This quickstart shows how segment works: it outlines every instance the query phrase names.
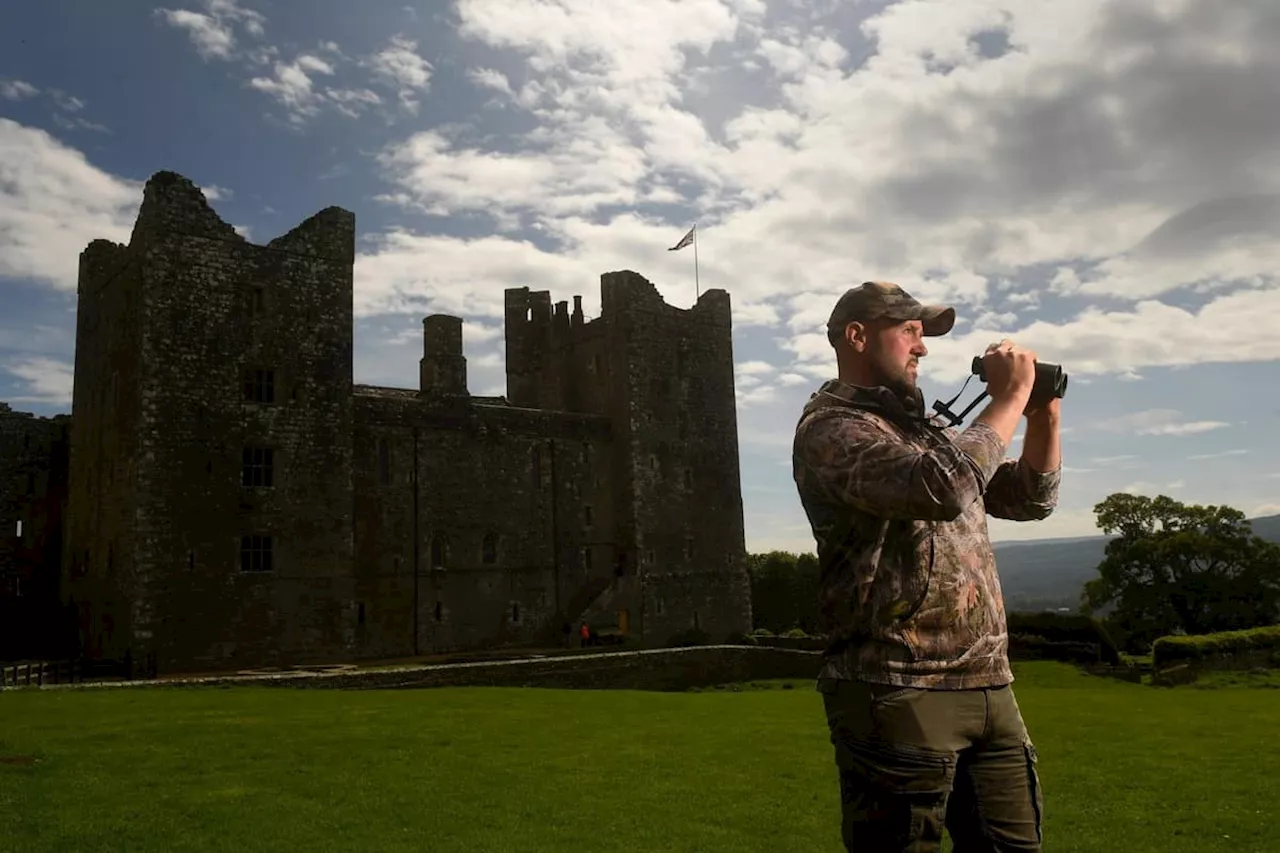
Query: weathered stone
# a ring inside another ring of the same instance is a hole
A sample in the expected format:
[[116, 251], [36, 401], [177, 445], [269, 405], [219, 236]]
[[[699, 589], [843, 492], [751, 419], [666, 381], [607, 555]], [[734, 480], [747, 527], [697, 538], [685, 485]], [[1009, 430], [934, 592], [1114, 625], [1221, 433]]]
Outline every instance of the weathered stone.
[[602, 276], [602, 317], [585, 322], [579, 297], [552, 310], [549, 293], [506, 292], [508, 396], [472, 397], [467, 391], [460, 318], [426, 317], [418, 389], [361, 387], [352, 383], [353, 214], [331, 207], [264, 247], [249, 244], [216, 216], [198, 189], [183, 177], [161, 172], [149, 181], [129, 246], [94, 240], [82, 253], [62, 598], [78, 613], [80, 640], [88, 658], [129, 659], [143, 671], [169, 672], [389, 656], [555, 640], [585, 615], [656, 643], [696, 627], [719, 639], [751, 628], [738, 461], [729, 296], [710, 290], [688, 311], [666, 305], [650, 282], [630, 271]]
[[41, 418], [12, 410], [6, 403], [0, 403], [0, 661], [47, 656], [59, 651], [58, 569], [60, 559], [62, 517], [66, 502], [68, 417]]
[[566, 655], [512, 660], [319, 671], [298, 671], [166, 678], [153, 681], [106, 681], [44, 686], [44, 690], [93, 690], [200, 687], [261, 686], [324, 689], [402, 689], [469, 686], [678, 691], [696, 687], [776, 679], [815, 680], [821, 663], [819, 652], [745, 646], [717, 645], [703, 647]]

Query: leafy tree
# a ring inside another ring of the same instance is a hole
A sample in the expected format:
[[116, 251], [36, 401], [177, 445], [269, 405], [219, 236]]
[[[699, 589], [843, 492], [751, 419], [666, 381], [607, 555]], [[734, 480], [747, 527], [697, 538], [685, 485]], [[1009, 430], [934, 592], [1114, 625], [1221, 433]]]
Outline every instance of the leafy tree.
[[1143, 647], [1159, 636], [1174, 633], [1200, 634], [1274, 624], [1280, 616], [1280, 547], [1254, 535], [1244, 513], [1227, 506], [1186, 505], [1163, 495], [1153, 498], [1117, 492], [1093, 507], [1100, 530], [1115, 537], [1108, 544], [1098, 577], [1086, 584], [1081, 607], [1086, 614], [1113, 607], [1111, 619], [1127, 638], [1129, 647]]
[[751, 580], [754, 629], [764, 628], [779, 634], [798, 626], [809, 633], [815, 633], [817, 625], [818, 565], [814, 554], [797, 554], [781, 551], [748, 555], [748, 570]]

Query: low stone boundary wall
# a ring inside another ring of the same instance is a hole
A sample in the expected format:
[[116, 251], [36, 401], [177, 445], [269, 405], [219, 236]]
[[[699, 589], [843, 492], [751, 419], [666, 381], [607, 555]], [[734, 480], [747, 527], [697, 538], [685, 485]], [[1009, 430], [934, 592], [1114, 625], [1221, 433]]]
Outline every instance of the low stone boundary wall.
[[125, 689], [141, 687], [258, 686], [333, 689], [395, 689], [462, 686], [481, 686], [673, 691], [745, 681], [794, 678], [816, 679], [822, 660], [819, 652], [788, 649], [727, 645], [710, 645], [693, 647], [610, 652], [514, 660], [406, 666], [362, 670], [353, 668], [314, 672], [295, 672], [104, 682], [17, 689]]

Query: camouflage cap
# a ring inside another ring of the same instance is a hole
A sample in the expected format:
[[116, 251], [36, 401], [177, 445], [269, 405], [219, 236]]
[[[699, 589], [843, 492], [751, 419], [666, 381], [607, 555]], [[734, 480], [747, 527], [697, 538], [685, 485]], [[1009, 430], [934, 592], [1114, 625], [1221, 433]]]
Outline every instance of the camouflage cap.
[[956, 316], [953, 306], [924, 305], [904, 291], [899, 285], [888, 282], [865, 282], [859, 286], [849, 289], [838, 299], [828, 322], [828, 337], [833, 345], [840, 339], [849, 323], [889, 319], [901, 321], [920, 320], [923, 326], [923, 334], [927, 336], [939, 336], [947, 334], [953, 327]]

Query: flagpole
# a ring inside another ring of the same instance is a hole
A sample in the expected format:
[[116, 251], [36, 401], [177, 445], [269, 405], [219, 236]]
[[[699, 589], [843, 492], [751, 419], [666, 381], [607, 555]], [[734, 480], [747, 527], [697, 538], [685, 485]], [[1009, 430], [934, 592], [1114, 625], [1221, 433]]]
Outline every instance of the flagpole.
[[700, 298], [700, 287], [698, 267], [698, 251], [697, 226], [694, 222], [693, 231], [693, 243], [695, 258], [695, 301]]

